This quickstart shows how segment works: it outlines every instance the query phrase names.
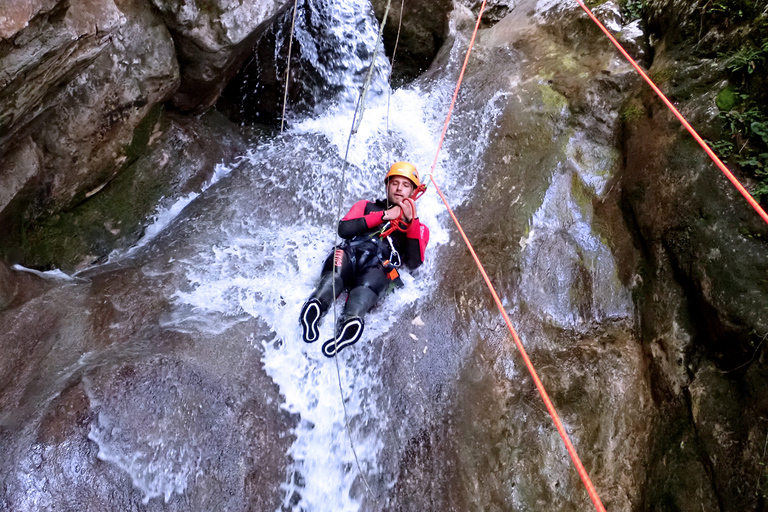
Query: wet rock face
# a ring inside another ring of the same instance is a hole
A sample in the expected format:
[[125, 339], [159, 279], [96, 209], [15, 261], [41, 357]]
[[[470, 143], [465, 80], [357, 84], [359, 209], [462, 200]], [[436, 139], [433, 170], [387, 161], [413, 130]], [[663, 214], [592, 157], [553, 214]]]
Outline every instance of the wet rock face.
[[138, 129], [143, 140], [137, 141], [136, 159], [98, 193], [69, 210], [60, 212], [28, 228], [23, 239], [18, 241], [18, 260], [33, 268], [58, 268], [68, 272], [81, 269], [103, 260], [114, 250], [126, 250], [142, 236], [155, 211], [160, 208], [167, 208], [182, 197], [199, 191], [212, 176], [217, 165], [231, 162], [238, 155], [242, 154], [247, 147], [246, 138], [240, 130], [221, 115], [213, 111], [201, 117], [187, 117], [172, 113], [166, 113], [159, 107], [150, 112]]
[[91, 195], [117, 172], [129, 157], [135, 129], [154, 105], [166, 99], [178, 86], [178, 68], [170, 35], [144, 2], [103, 0], [92, 1], [68, 0], [67, 1], [30, 3], [11, 1], [11, 18], [3, 17], [3, 37], [0, 41], [0, 176], [1, 190], [0, 216], [14, 221], [21, 217], [32, 219], [44, 212], [65, 208]]
[[18, 284], [15, 281], [12, 273], [8, 266], [4, 263], [0, 261], [0, 312], [7, 307], [14, 299], [16, 297]]
[[[536, 4], [523, 2], [505, 18], [480, 34], [453, 124], [454, 132], [477, 141], [483, 123], [494, 123], [484, 153], [455, 152], [472, 194], [457, 212], [500, 295], [608, 510], [633, 510], [642, 508], [646, 466], [657, 413], [645, 368], [645, 355], [634, 327], [634, 309], [630, 292], [635, 263], [632, 237], [622, 222], [614, 183], [622, 161], [615, 145], [620, 128], [618, 110], [636, 80], [628, 65], [615, 62], [613, 52], [594, 39], [577, 6], [528, 15]], [[398, 394], [394, 414], [404, 409], [400, 457], [396, 510], [515, 510], [519, 509], [586, 510], [592, 506], [512, 340], [459, 240], [455, 248], [446, 248], [437, 256], [445, 273], [432, 309], [420, 313], [427, 326], [417, 337], [431, 340], [428, 351], [393, 355], [384, 374], [396, 388], [398, 377], [421, 368], [429, 378]], [[435, 395], [430, 385], [451, 364], [460, 368], [458, 381], [444, 383]], [[570, 44], [577, 34], [585, 35], [578, 46]], [[456, 42], [462, 57], [466, 41]]]
[[0, 502], [5, 510], [32, 511], [48, 507], [84, 510], [211, 510], [222, 506], [229, 510], [275, 510], [279, 505], [286, 464], [285, 453], [293, 438], [287, 433], [294, 419], [277, 408], [280, 401], [275, 386], [261, 369], [259, 351], [244, 341], [250, 332], [264, 327], [247, 321], [215, 335], [197, 335], [161, 328], [162, 318], [170, 300], [168, 294], [177, 284], [171, 276], [144, 267], [89, 274], [89, 282], [73, 282], [68, 286], [57, 286], [11, 310], [0, 313], [1, 347], [4, 357], [0, 365], [0, 404], [1, 408], [0, 453], [4, 461], [0, 474], [4, 484]]
[[[394, 52], [394, 67], [392, 71], [392, 83], [394, 88], [409, 83], [428, 69], [447, 37], [449, 25], [449, 15], [453, 8], [453, 2], [446, 0], [408, 1], [403, 4], [396, 0], [392, 0], [383, 36], [387, 56], [391, 59]], [[372, 3], [378, 20], [382, 22], [387, 3], [387, 0], [375, 0]], [[404, 5], [402, 12], [400, 5]]]
[[[768, 228], [655, 96], [643, 88], [628, 101], [625, 129], [626, 168], [621, 179], [624, 213], [643, 255], [637, 299], [644, 344], [655, 384], [654, 393], [664, 413], [657, 428], [656, 459], [665, 458], [673, 463], [665, 467], [657, 463], [647, 499], [668, 504], [666, 509], [695, 510], [683, 497], [697, 495], [703, 504], [717, 502], [719, 510], [759, 509], [763, 502], [763, 444], [768, 433], [763, 419], [768, 411], [757, 389], [765, 389], [764, 338], [768, 330], [765, 313], [768, 309]], [[715, 15], [697, 2], [654, 2], [650, 7], [650, 31], [658, 40], [650, 75], [706, 140], [718, 140], [716, 94], [730, 81], [724, 63], [716, 54], [744, 35], [744, 30], [707, 30]], [[678, 468], [691, 463], [695, 469], [684, 477], [677, 475]], [[740, 180], [749, 185], [748, 177], [739, 173]]]
[[[506, 16], [515, 6], [518, 3], [517, 0], [487, 0], [482, 19], [482, 23], [487, 26], [495, 24]], [[469, 8], [476, 18], [483, 1], [472, 0], [461, 0], [460, 3]]]
[[163, 20], [173, 34], [181, 70], [181, 85], [172, 100], [174, 105], [183, 110], [203, 110], [215, 102], [229, 78], [233, 76], [238, 67], [250, 52], [249, 38], [259, 30], [259, 26], [274, 15], [285, 2], [274, 0], [262, 0], [243, 2], [233, 2], [226, 0], [201, 0], [180, 3], [176, 1], [160, 0], [151, 0], [153, 5], [161, 12]]

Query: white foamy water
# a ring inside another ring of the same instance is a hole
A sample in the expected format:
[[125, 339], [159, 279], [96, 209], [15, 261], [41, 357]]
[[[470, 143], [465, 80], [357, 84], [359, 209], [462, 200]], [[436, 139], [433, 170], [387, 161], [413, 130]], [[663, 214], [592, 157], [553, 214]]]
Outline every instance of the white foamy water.
[[[186, 283], [175, 294], [175, 309], [163, 317], [163, 328], [218, 333], [250, 316], [265, 322], [270, 331], [242, 340], [263, 353], [264, 369], [279, 387], [284, 409], [299, 416], [294, 442], [286, 456], [291, 460], [283, 486], [284, 498], [280, 511], [356, 511], [367, 494], [364, 478], [378, 497], [394, 485], [396, 476], [382, 474], [379, 462], [388, 425], [386, 417], [377, 408], [381, 359], [387, 355], [386, 334], [402, 314], [427, 299], [435, 287], [436, 249], [450, 240], [446, 210], [431, 187], [417, 203], [420, 219], [431, 231], [426, 261], [413, 276], [403, 272], [404, 288], [380, 300], [378, 306], [366, 316], [366, 330], [360, 343], [341, 352], [335, 361], [322, 356], [320, 345], [333, 334], [334, 310], [329, 311], [321, 325], [321, 341], [312, 345], [303, 343], [298, 318], [301, 307], [317, 283], [323, 261], [330, 252], [335, 238], [338, 199], [344, 173], [341, 216], [358, 200], [384, 197], [383, 176], [393, 161], [413, 161], [426, 182], [455, 82], [451, 79], [444, 83], [432, 83], [428, 92], [416, 88], [394, 91], [388, 105], [387, 94], [369, 95], [362, 123], [351, 144], [347, 166], [342, 165], [353, 117], [350, 103], [341, 101], [320, 116], [296, 122], [285, 134], [252, 147], [234, 167], [220, 168], [209, 186], [223, 178], [219, 184], [184, 198], [160, 213], [138, 246], [119, 257], [128, 257], [150, 242], [186, 208], [197, 205], [194, 221], [196, 228], [187, 244], [200, 249], [174, 262], [185, 271]], [[165, 432], [158, 430], [159, 450], [150, 449], [131, 455], [120, 440], [132, 430], [129, 419], [105, 414], [90, 436], [99, 444], [100, 456], [127, 470], [146, 501], [157, 495], [167, 499], [174, 493], [183, 494], [197, 470], [197, 457], [176, 445], [169, 456]], [[483, 151], [498, 112], [494, 97], [484, 111], [455, 116], [452, 126], [471, 126], [473, 140], [463, 140], [452, 155], [450, 142], [443, 148], [435, 175], [453, 206], [459, 206], [472, 188], [481, 169]], [[461, 59], [467, 45], [460, 42], [450, 55], [452, 64]], [[334, 307], [339, 314], [343, 307], [344, 294]], [[157, 471], [158, 464], [168, 464], [168, 472]]]
[[[288, 189], [295, 204], [286, 206], [299, 210], [298, 223], [268, 222], [265, 226], [253, 223], [246, 212], [221, 228], [228, 236], [188, 264], [189, 289], [175, 294], [183, 314], [176, 317], [179, 327], [193, 316], [198, 323], [201, 315], [214, 314], [236, 318], [243, 314], [262, 319], [271, 327], [274, 336], [265, 341], [253, 337], [250, 343], [263, 345], [265, 367], [285, 398], [284, 408], [301, 418], [293, 433], [297, 437], [288, 454], [292, 462], [285, 480], [283, 510], [358, 510], [366, 491], [350, 444], [342, 404], [342, 394], [361, 471], [374, 492], [379, 494], [394, 484], [378, 471], [378, 458], [383, 446], [381, 433], [387, 429], [387, 420], [376, 407], [381, 344], [371, 343], [385, 333], [408, 308], [427, 298], [434, 287], [435, 260], [429, 256], [449, 239], [444, 206], [431, 190], [417, 202], [420, 218], [432, 231], [426, 261], [416, 276], [404, 273], [405, 287], [379, 301], [379, 305], [366, 316], [366, 330], [360, 343], [339, 353], [337, 364], [320, 353], [321, 342], [333, 335], [333, 309], [322, 322], [320, 343], [304, 344], [298, 320], [300, 309], [318, 281], [321, 264], [332, 248], [336, 218], [336, 190], [342, 179], [337, 157], [345, 152], [353, 112], [342, 106], [330, 110], [326, 116], [298, 123], [286, 134], [298, 152], [303, 150], [305, 137], [315, 141], [318, 135], [330, 142], [330, 160], [312, 162], [298, 182], [274, 177], [274, 148], [283, 145], [283, 140], [250, 150], [238, 172], [252, 173], [254, 181], [267, 180], [277, 189]], [[383, 197], [383, 175], [392, 161], [410, 160], [425, 174], [431, 164], [442, 126], [434, 111], [445, 111], [446, 91], [434, 91], [431, 96], [416, 90], [398, 90], [392, 95], [388, 121], [386, 95], [370, 102], [362, 125], [351, 146], [346, 174], [342, 214], [358, 199]], [[457, 185], [455, 164], [445, 151], [438, 166], [441, 188], [459, 205], [478, 170], [461, 165], [461, 185]], [[481, 138], [470, 152], [483, 145], [495, 117], [487, 114]], [[313, 211], [331, 211], [332, 222], [317, 221]], [[343, 306], [343, 297], [335, 304], [339, 314]]]

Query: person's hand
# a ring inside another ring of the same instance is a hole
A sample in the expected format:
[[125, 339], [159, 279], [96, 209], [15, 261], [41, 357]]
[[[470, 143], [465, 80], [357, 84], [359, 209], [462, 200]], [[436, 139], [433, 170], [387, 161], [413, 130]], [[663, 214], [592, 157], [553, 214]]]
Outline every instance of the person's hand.
[[404, 198], [400, 204], [400, 208], [402, 209], [405, 220], [409, 223], [415, 218], [417, 217], [416, 205], [414, 200], [410, 198]]
[[399, 206], [395, 206], [385, 211], [383, 218], [382, 218], [385, 222], [388, 221], [399, 218], [401, 214], [401, 209]]

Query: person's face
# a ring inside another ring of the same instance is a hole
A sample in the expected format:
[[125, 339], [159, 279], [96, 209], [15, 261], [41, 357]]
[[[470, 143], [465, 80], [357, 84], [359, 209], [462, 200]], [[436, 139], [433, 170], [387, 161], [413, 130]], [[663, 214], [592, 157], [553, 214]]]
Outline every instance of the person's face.
[[399, 176], [393, 176], [388, 180], [387, 187], [387, 198], [390, 203], [397, 205], [399, 205], [402, 200], [411, 196], [415, 187], [413, 183], [409, 179]]

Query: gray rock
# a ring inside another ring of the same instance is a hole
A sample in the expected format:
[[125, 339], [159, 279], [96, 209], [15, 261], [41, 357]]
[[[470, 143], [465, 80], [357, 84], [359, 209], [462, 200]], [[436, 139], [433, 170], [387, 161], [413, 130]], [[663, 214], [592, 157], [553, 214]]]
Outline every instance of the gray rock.
[[0, 455], [4, 461], [0, 476], [4, 483], [0, 503], [4, 510], [30, 512], [52, 506], [75, 510], [117, 510], [166, 511], [213, 510], [221, 506], [228, 510], [275, 510], [280, 504], [287, 460], [285, 454], [292, 441], [293, 417], [279, 408], [280, 398], [276, 387], [259, 365], [260, 351], [242, 341], [263, 327], [256, 322], [238, 323], [219, 335], [190, 335], [158, 326], [177, 283], [169, 274], [128, 267], [90, 275], [89, 282], [77, 281], [56, 288], [9, 311], [0, 312], [0, 348], [3, 354], [0, 364]]
[[11, 270], [4, 262], [0, 261], [0, 311], [6, 308], [16, 297], [18, 285], [14, 279]]
[[[410, 82], [428, 69], [448, 36], [449, 24], [449, 15], [453, 9], [453, 2], [449, 0], [425, 0], [405, 1], [402, 14], [400, 10], [401, 2], [392, 0], [384, 34], [384, 42], [387, 55], [391, 58], [397, 44], [392, 75], [393, 86], [397, 86]], [[388, 0], [372, 0], [377, 19], [381, 22]], [[398, 27], [402, 17], [402, 24], [398, 38]]]
[[162, 15], [164, 21], [173, 34], [181, 70], [181, 85], [173, 100], [174, 105], [184, 110], [201, 110], [213, 105], [227, 82], [250, 52], [249, 38], [286, 3], [293, 3], [279, 0], [234, 1], [230, 0], [193, 0], [189, 2], [162, 0], [150, 0]]
[[38, 9], [25, 11], [26, 20], [15, 18], [13, 24], [7, 24], [0, 46], [0, 146], [2, 154], [11, 153], [11, 158], [0, 158], [0, 176], [18, 192], [24, 190], [29, 196], [26, 218], [33, 219], [44, 212], [65, 208], [91, 195], [112, 178], [126, 161], [137, 156], [130, 151], [136, 128], [152, 107], [166, 99], [178, 86], [178, 72], [173, 43], [167, 30], [143, 2], [117, 4], [111, 0], [86, 1], [72, 0], [38, 5]]

